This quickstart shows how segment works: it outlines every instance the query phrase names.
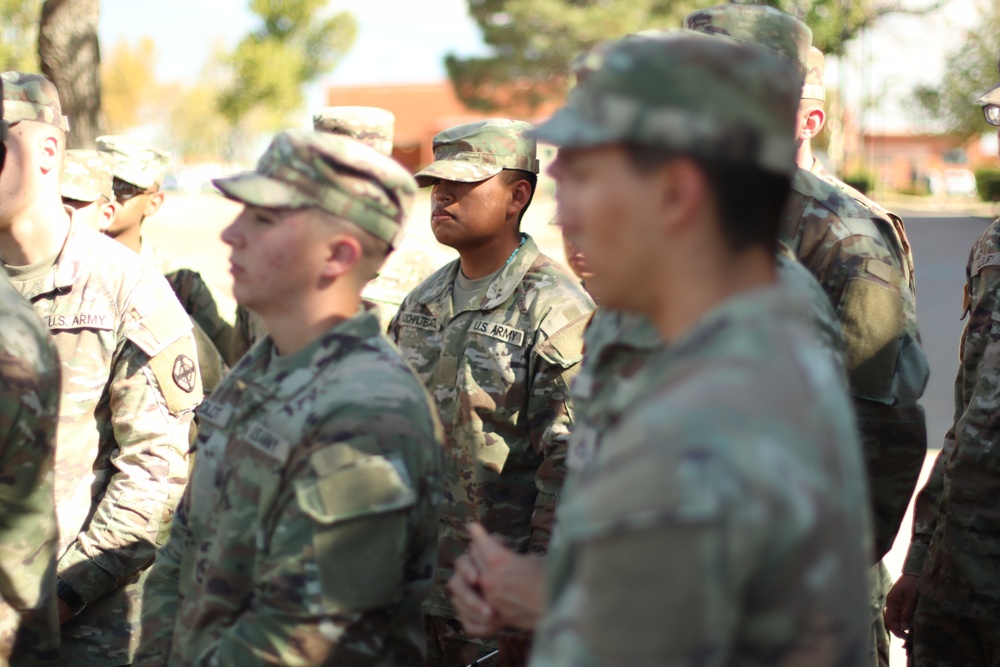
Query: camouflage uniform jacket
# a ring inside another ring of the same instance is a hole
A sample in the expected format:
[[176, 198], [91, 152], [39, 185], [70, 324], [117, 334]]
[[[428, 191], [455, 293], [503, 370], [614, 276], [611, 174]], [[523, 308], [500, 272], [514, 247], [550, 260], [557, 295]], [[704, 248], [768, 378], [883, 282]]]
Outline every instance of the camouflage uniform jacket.
[[424, 649], [420, 606], [432, 582], [441, 487], [441, 429], [424, 388], [381, 333], [374, 314], [362, 313], [333, 327], [310, 346], [287, 357], [274, 357], [270, 337], [257, 344], [199, 410], [201, 424], [192, 479], [176, 515], [169, 542], [159, 552], [145, 591], [143, 641], [135, 665], [420, 665]]
[[6, 665], [13, 654], [13, 665], [55, 665], [60, 642], [55, 593], [55, 559], [58, 539], [53, 489], [53, 459], [59, 404], [60, 365], [55, 346], [44, 325], [28, 304], [17, 292], [0, 269], [0, 426], [0, 558], [0, 665]]
[[556, 532], [546, 565], [549, 606], [535, 636], [532, 667], [619, 665], [723, 665], [745, 667], [796, 665], [852, 667], [863, 662], [868, 627], [865, 570], [869, 551], [866, 494], [860, 451], [845, 380], [809, 329], [810, 306], [780, 286], [749, 292], [720, 305], [618, 385], [608, 400], [608, 425], [601, 445], [567, 487], [557, 513]]
[[51, 330], [62, 362], [62, 395], [56, 441], [55, 490], [60, 539], [56, 573], [88, 604], [78, 616], [62, 626], [62, 663], [68, 665], [128, 665], [138, 639], [141, 581], [168, 526], [187, 479], [188, 432], [193, 410], [202, 397], [190, 322], [165, 281], [126, 247], [82, 225], [74, 223], [53, 268], [40, 278], [13, 283]]
[[161, 252], [154, 244], [143, 239], [140, 249], [140, 257], [147, 261], [166, 278], [182, 306], [191, 318], [196, 342], [198, 346], [198, 357], [205, 393], [210, 395], [228, 369], [223, 353], [233, 337], [233, 324], [220, 314], [221, 299], [217, 298], [200, 273], [192, 269], [181, 266], [179, 262]]
[[901, 225], [815, 175], [800, 169], [794, 177], [790, 200], [782, 219], [782, 239], [822, 285], [839, 317], [846, 344], [849, 385], [854, 398], [869, 479], [874, 518], [875, 551], [873, 562], [877, 562], [891, 547], [914, 488], [926, 451], [926, 428], [923, 410], [918, 404], [928, 378], [927, 360], [921, 348], [916, 320], [914, 287], [911, 255]]
[[[567, 466], [572, 470], [581, 467], [597, 447], [601, 434], [608, 426], [606, 408], [622, 382], [627, 382], [662, 345], [662, 340], [652, 323], [641, 315], [599, 308], [593, 314], [584, 336], [584, 354], [579, 373], [574, 380], [572, 390], [577, 419], [571, 439]], [[829, 351], [836, 367], [842, 371], [846, 362], [843, 337], [836, 316], [825, 294], [813, 276], [782, 245], [776, 257], [777, 277], [787, 289], [801, 296], [811, 307], [811, 322], [818, 342]]]
[[478, 519], [491, 531], [503, 534], [517, 552], [546, 552], [555, 508], [565, 474], [565, 454], [574, 416], [568, 389], [582, 356], [582, 334], [594, 304], [572, 275], [540, 252], [529, 236], [514, 257], [495, 278], [478, 304], [475, 299], [463, 311], [452, 313], [452, 292], [459, 265], [457, 260], [443, 267], [407, 296], [390, 326], [390, 335], [428, 389], [439, 412], [445, 432], [445, 489], [440, 532], [440, 552], [434, 588], [425, 609], [432, 615], [455, 617], [445, 587], [457, 557], [467, 549], [466, 524]]
[[920, 590], [940, 604], [946, 611], [995, 623], [1000, 617], [1000, 535], [996, 527], [1000, 514], [996, 504], [1000, 494], [1000, 451], [995, 447], [1000, 440], [1000, 270], [1000, 219], [993, 222], [972, 248], [966, 272], [965, 311], [968, 316], [960, 347], [960, 364], [955, 386], [955, 421], [945, 438], [929, 479], [915, 500], [913, 535], [903, 572], [921, 576]]

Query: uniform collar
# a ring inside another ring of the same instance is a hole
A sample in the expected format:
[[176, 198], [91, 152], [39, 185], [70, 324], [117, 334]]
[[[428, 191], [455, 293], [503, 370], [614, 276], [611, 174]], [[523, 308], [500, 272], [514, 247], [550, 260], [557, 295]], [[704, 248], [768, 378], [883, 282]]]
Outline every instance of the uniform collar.
[[70, 219], [70, 225], [69, 230], [53, 266], [51, 270], [38, 280], [32, 281], [31, 285], [23, 295], [29, 301], [41, 295], [56, 292], [64, 292], [69, 291], [85, 272], [86, 257], [90, 255], [87, 251], [89, 245], [86, 232], [97, 233], [75, 222], [73, 209], [69, 207], [64, 207]]

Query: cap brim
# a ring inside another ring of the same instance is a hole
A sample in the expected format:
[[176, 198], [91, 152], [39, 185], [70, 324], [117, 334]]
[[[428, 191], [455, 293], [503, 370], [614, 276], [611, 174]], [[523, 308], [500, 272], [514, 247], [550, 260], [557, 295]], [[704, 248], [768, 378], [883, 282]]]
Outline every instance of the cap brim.
[[211, 180], [213, 184], [228, 198], [243, 203], [268, 208], [299, 208], [315, 204], [300, 192], [290, 185], [255, 172], [245, 173]]
[[1000, 82], [984, 93], [974, 102], [982, 107], [989, 104], [1000, 105]]
[[529, 133], [538, 141], [559, 147], [572, 148], [583, 148], [615, 143], [622, 140], [613, 130], [604, 125], [600, 125], [586, 118], [574, 106], [568, 105], [556, 111], [549, 119], [542, 123]]
[[72, 184], [67, 184], [60, 187], [60, 196], [66, 199], [70, 199], [82, 202], [92, 203], [100, 199], [103, 195]]
[[498, 165], [474, 165], [467, 162], [452, 160], [440, 160], [432, 163], [413, 176], [421, 188], [430, 186], [434, 180], [443, 180], [461, 182], [477, 182], [485, 180], [494, 176], [505, 168]]

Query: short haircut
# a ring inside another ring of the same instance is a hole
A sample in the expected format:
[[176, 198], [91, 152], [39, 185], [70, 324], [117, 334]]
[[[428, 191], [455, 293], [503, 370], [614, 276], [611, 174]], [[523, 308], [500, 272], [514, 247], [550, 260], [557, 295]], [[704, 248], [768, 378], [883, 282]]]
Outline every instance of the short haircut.
[[717, 206], [724, 235], [731, 251], [738, 252], [755, 246], [775, 250], [782, 216], [790, 191], [791, 177], [767, 172], [752, 164], [711, 159], [667, 149], [627, 143], [625, 149], [629, 160], [639, 172], [651, 171], [674, 159], [690, 159], [702, 170]]
[[521, 180], [525, 180], [529, 183], [530, 189], [529, 198], [519, 213], [518, 222], [519, 227], [522, 220], [532, 201], [537, 185], [537, 174], [529, 171], [505, 168], [497, 175], [501, 178], [504, 185], [510, 186]]
[[393, 249], [390, 244], [345, 218], [340, 218], [324, 210], [314, 207], [312, 209], [316, 215], [326, 223], [340, 232], [346, 233], [358, 240], [362, 251], [362, 256], [360, 262], [364, 274], [363, 278], [366, 282], [376, 277]]

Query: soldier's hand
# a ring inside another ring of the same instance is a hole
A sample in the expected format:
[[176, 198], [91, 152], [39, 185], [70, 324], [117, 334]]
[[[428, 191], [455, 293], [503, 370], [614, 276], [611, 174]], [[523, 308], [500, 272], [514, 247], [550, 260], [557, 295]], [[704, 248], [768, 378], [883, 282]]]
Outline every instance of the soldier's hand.
[[529, 631], [534, 630], [543, 612], [544, 568], [543, 558], [535, 556], [521, 555], [507, 548], [497, 539], [488, 534], [481, 524], [473, 523], [467, 527], [471, 539], [470, 554], [479, 574], [478, 584], [484, 599], [499, 615], [503, 625]]
[[483, 598], [479, 589], [479, 573], [469, 555], [463, 555], [456, 562], [454, 572], [447, 585], [453, 603], [459, 619], [469, 636], [495, 636], [502, 626], [497, 613]]
[[919, 596], [918, 588], [919, 576], [903, 574], [891, 588], [886, 597], [886, 608], [884, 612], [884, 620], [886, 628], [894, 635], [904, 640], [908, 639], [908, 635]]

